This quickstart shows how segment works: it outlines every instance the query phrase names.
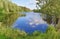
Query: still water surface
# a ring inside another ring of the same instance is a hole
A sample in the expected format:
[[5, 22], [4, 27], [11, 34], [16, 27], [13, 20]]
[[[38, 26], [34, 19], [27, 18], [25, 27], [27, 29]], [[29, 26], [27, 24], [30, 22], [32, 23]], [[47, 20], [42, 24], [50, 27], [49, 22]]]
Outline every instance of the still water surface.
[[35, 31], [45, 32], [48, 26], [48, 25], [42, 18], [41, 13], [28, 12], [25, 12], [23, 13], [27, 15], [23, 17], [18, 17], [18, 19], [14, 22], [13, 27], [14, 28], [22, 30], [26, 32], [27, 33], [33, 33]]

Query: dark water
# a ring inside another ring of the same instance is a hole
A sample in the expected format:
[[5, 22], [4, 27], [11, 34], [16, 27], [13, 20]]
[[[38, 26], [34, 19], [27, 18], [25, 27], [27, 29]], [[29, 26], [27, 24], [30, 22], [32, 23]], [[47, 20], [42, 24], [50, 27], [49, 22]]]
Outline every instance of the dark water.
[[32, 12], [27, 13], [29, 12], [25, 13], [27, 15], [23, 17], [18, 17], [18, 18], [13, 25], [13, 28], [15, 28], [25, 31], [27, 33], [33, 33], [35, 31], [45, 32], [48, 26], [48, 25], [42, 18], [41, 14]]

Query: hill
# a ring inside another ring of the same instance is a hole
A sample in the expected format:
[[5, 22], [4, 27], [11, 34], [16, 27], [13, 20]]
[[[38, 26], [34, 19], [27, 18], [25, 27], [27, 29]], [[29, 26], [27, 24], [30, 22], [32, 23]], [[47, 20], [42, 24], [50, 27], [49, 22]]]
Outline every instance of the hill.
[[19, 14], [17, 13], [21, 12], [27, 12], [31, 11], [31, 10], [25, 7], [19, 6], [14, 3], [13, 3], [9, 0], [0, 0], [0, 22], [3, 22], [3, 24], [10, 25], [20, 16], [22, 16], [21, 13]]

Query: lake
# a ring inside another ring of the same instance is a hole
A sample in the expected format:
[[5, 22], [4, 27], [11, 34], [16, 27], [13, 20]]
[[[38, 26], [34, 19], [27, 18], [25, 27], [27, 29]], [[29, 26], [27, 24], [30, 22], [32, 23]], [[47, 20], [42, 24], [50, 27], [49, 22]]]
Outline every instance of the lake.
[[47, 30], [48, 26], [48, 25], [42, 18], [42, 14], [40, 13], [28, 12], [26, 12], [22, 13], [26, 15], [27, 16], [19, 17], [18, 18], [15, 22], [14, 21], [13, 28], [19, 29], [26, 32], [27, 33], [32, 33], [36, 31], [43, 32], [45, 32]]

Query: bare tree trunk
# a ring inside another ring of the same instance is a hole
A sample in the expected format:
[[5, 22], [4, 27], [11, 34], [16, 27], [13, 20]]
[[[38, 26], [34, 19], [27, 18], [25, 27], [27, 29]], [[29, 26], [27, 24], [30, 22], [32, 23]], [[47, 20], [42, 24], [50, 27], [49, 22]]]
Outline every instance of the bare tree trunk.
[[51, 24], [56, 27], [56, 17], [54, 16], [52, 16], [52, 23]]
[[59, 19], [58, 23], [56, 27], [58, 29], [60, 29], [60, 16]]

